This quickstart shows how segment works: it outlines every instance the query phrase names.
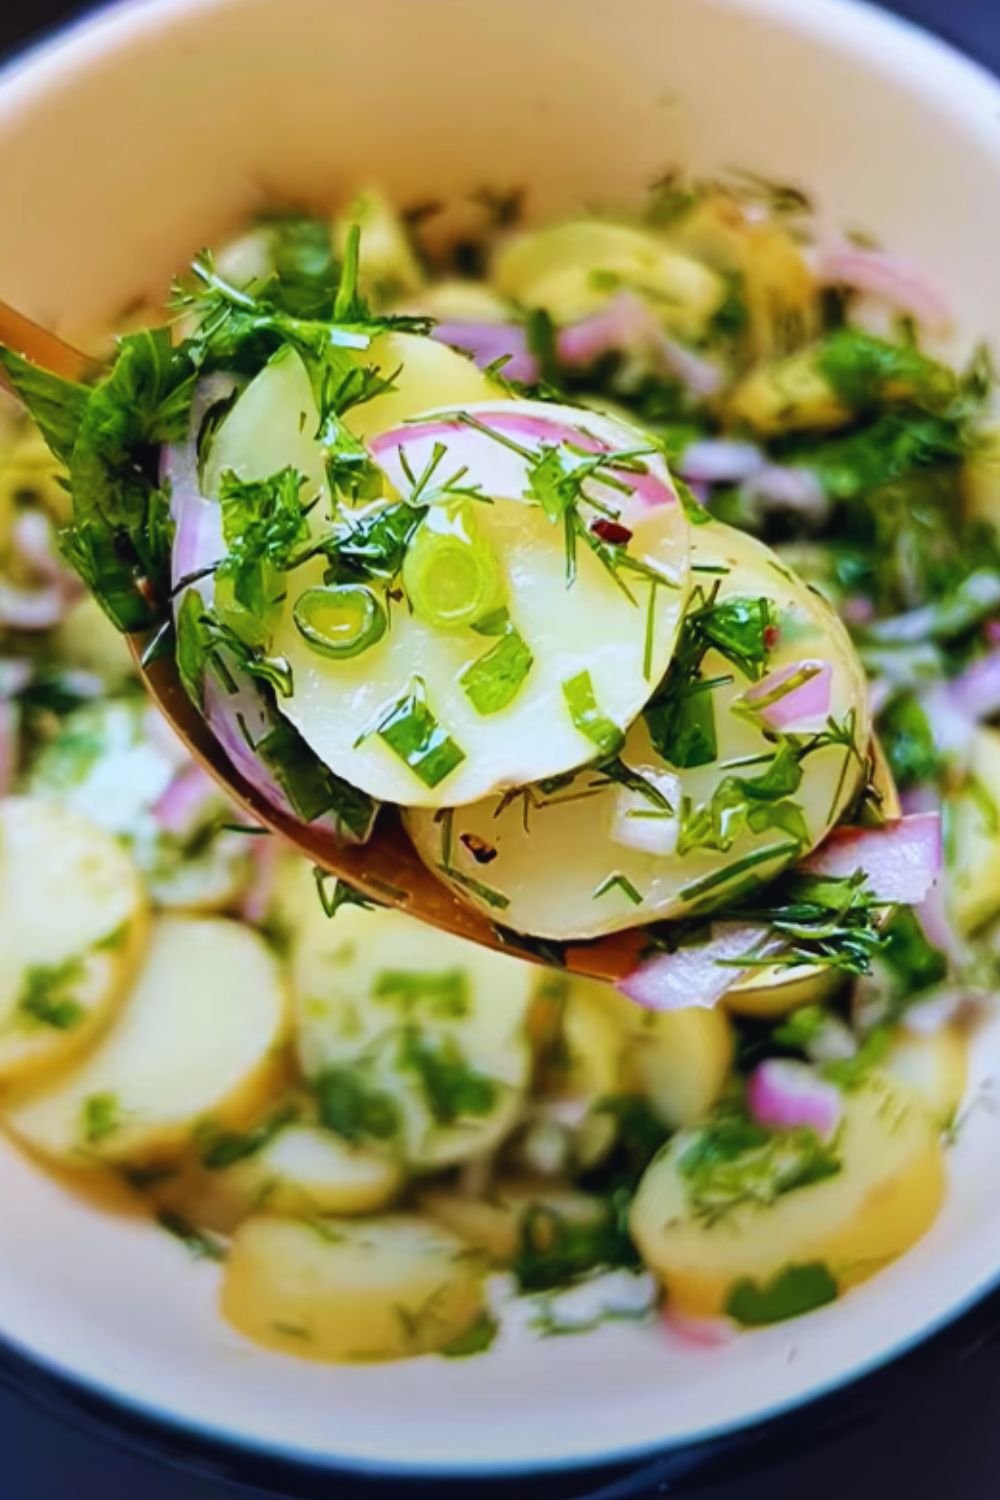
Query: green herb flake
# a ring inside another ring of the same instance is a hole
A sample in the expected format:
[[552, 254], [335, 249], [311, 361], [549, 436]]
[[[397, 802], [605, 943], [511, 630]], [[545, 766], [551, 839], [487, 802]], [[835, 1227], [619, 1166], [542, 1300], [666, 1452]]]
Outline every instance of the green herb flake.
[[460, 677], [460, 683], [477, 712], [484, 716], [502, 711], [514, 701], [530, 671], [535, 659], [520, 633], [509, 624], [503, 635], [489, 650], [467, 667]]
[[157, 1214], [156, 1222], [159, 1227], [183, 1244], [194, 1260], [222, 1261], [225, 1257], [225, 1248], [223, 1242], [217, 1237], [194, 1226], [179, 1213], [165, 1209]]
[[725, 1306], [726, 1315], [744, 1327], [764, 1327], [799, 1316], [837, 1300], [838, 1286], [828, 1267], [822, 1261], [788, 1266], [766, 1283], [758, 1283], [747, 1277], [734, 1283], [728, 1294]]
[[499, 1089], [495, 1081], [472, 1066], [465, 1057], [454, 1037], [433, 1035], [409, 1026], [400, 1039], [398, 1058], [399, 1066], [416, 1075], [432, 1118], [439, 1127], [448, 1127], [465, 1118], [482, 1117], [490, 1113], [497, 1100]]
[[334, 1066], [324, 1070], [311, 1081], [320, 1121], [323, 1127], [352, 1142], [370, 1138], [383, 1143], [395, 1140], [400, 1133], [402, 1118], [398, 1104], [390, 1094], [369, 1084], [357, 1068]]
[[378, 735], [427, 787], [436, 787], [464, 761], [466, 755], [441, 727], [427, 704], [425, 684], [421, 678], [415, 676], [412, 688], [388, 710], [371, 732]]
[[124, 1123], [124, 1115], [118, 1096], [105, 1092], [88, 1096], [83, 1102], [81, 1113], [81, 1130], [84, 1141], [89, 1145], [96, 1145], [118, 1132]]
[[624, 734], [602, 714], [598, 706], [590, 674], [586, 669], [562, 683], [562, 688], [575, 728], [596, 746], [601, 755], [609, 757], [618, 755], [624, 742]]
[[59, 1030], [71, 1030], [85, 1018], [84, 1008], [71, 992], [85, 974], [81, 958], [75, 957], [53, 965], [31, 965], [25, 971], [23, 985], [17, 1004], [17, 1014], [30, 1024], [39, 1025]]
[[597, 899], [616, 889], [634, 906], [640, 906], [644, 898], [632, 882], [622, 872], [613, 872], [592, 891], [592, 899]]

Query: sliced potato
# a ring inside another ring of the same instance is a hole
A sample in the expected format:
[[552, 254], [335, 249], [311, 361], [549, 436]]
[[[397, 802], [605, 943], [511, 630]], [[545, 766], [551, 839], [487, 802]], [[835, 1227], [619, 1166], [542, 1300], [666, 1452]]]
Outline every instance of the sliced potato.
[[1000, 731], [986, 726], [975, 729], [971, 744], [967, 781], [948, 805], [949, 833], [946, 843], [946, 855], [950, 879], [949, 897], [955, 919], [962, 932], [971, 932], [983, 926], [1000, 911]]
[[631, 1209], [630, 1227], [644, 1261], [664, 1283], [670, 1302], [681, 1313], [697, 1316], [722, 1316], [735, 1285], [747, 1279], [762, 1287], [789, 1267], [823, 1263], [841, 1291], [873, 1274], [916, 1242], [932, 1224], [942, 1200], [945, 1179], [942, 1148], [926, 1111], [908, 1093], [878, 1075], [844, 1099], [844, 1120], [831, 1146], [840, 1168], [832, 1175], [761, 1201], [763, 1174], [758, 1153], [748, 1164], [742, 1187], [738, 1159], [725, 1160], [728, 1198], [723, 1208], [714, 1194], [708, 1211], [700, 1210], [698, 1170], [685, 1167], [698, 1143], [698, 1132], [678, 1134], [646, 1171]]
[[815, 349], [806, 349], [752, 369], [737, 385], [727, 398], [726, 411], [730, 420], [745, 424], [764, 436], [800, 430], [827, 430], [841, 427], [851, 420], [851, 412], [838, 395], [818, 364]]
[[493, 264], [493, 279], [501, 292], [524, 307], [544, 309], [558, 325], [572, 322], [598, 311], [621, 286], [641, 294], [666, 327], [686, 337], [699, 337], [726, 296], [726, 282], [711, 268], [670, 246], [649, 230], [601, 220], [582, 220], [524, 232], [504, 244]]
[[[296, 601], [323, 583], [324, 558], [296, 570], [273, 646], [292, 666], [295, 689], [280, 706], [322, 760], [346, 779], [384, 801], [435, 807], [465, 804], [491, 792], [564, 772], [595, 756], [594, 726], [568, 696], [567, 684], [582, 682], [607, 732], [623, 731], [644, 705], [670, 660], [685, 601], [688, 581], [688, 523], [661, 463], [647, 456], [650, 488], [659, 480], [655, 505], [594, 479], [589, 487], [598, 503], [616, 505], [628, 527], [627, 557], [667, 583], [633, 571], [616, 578], [583, 541], [576, 548], [575, 580], [567, 586], [566, 530], [531, 500], [531, 464], [547, 451], [566, 451], [567, 434], [582, 441], [580, 413], [550, 403], [465, 403], [412, 425], [412, 438], [376, 456], [402, 498], [415, 497], [422, 476], [437, 465], [442, 481], [461, 470], [463, 486], [478, 486], [492, 504], [466, 502], [482, 553], [493, 558], [499, 582], [496, 607], [504, 606], [529, 655], [524, 675], [509, 701], [485, 708], [467, 688], [467, 673], [499, 646], [472, 626], [445, 629], [421, 616], [420, 609], [393, 608], [383, 637], [355, 657], [333, 659], [304, 637], [295, 618]], [[376, 729], [412, 692], [419, 676], [427, 711], [451, 744], [448, 766], [423, 774]], [[608, 417], [593, 412], [582, 424], [587, 434], [615, 452], [649, 452], [648, 439]], [[435, 515], [447, 515], [447, 496], [432, 505]]]
[[368, 187], [354, 196], [336, 217], [333, 230], [334, 247], [342, 259], [351, 227], [356, 226], [360, 229], [359, 283], [363, 290], [378, 297], [381, 303], [419, 291], [424, 284], [425, 276], [416, 256], [406, 228], [395, 208], [377, 188]]
[[283, 1081], [288, 1008], [285, 984], [275, 958], [263, 940], [247, 927], [224, 919], [161, 917], [154, 925], [145, 964], [117, 1025], [79, 1067], [36, 1096], [11, 1104], [6, 1121], [17, 1136], [36, 1151], [69, 1164], [100, 1161], [139, 1165], [176, 1159], [191, 1143], [193, 1131], [209, 1122], [221, 1128], [241, 1129], [257, 1116]]
[[80, 1054], [109, 1023], [122, 999], [144, 948], [148, 920], [145, 894], [134, 862], [109, 833], [81, 816], [40, 799], [25, 797], [0, 800], [0, 1084], [25, 1086]]
[[415, 1217], [397, 1215], [357, 1222], [325, 1218], [306, 1221], [265, 1217], [251, 1218], [237, 1230], [226, 1265], [222, 1291], [222, 1313], [237, 1330], [258, 1343], [301, 1357], [330, 1362], [365, 1362], [403, 1359], [442, 1349], [466, 1333], [484, 1315], [483, 1262], [462, 1240]]
[[[520, 1155], [529, 1164], [538, 1159], [533, 1171], [549, 1171], [539, 1163], [559, 1145], [558, 1168], [590, 1169], [606, 1156], [615, 1142], [616, 1126], [613, 1115], [600, 1107], [604, 1101], [623, 1092], [626, 1086], [623, 1063], [634, 1007], [608, 985], [574, 976], [557, 975], [540, 986], [534, 1000], [532, 1025], [538, 1051], [536, 1108], [520, 1144]], [[555, 1008], [549, 998], [560, 981], [565, 991]], [[552, 1008], [546, 1035], [539, 1012]]]
[[255, 1212], [292, 1216], [370, 1214], [387, 1206], [398, 1193], [403, 1179], [398, 1165], [388, 1157], [350, 1144], [331, 1132], [306, 1122], [286, 1125], [256, 1151], [223, 1167], [213, 1168], [193, 1160], [152, 1188], [155, 1202], [178, 1213], [195, 1226], [228, 1233]]
[[419, 1205], [422, 1212], [474, 1248], [483, 1252], [495, 1266], [508, 1266], [515, 1260], [522, 1246], [526, 1222], [530, 1220], [535, 1244], [547, 1223], [555, 1230], [562, 1221], [575, 1225], [598, 1225], [608, 1219], [608, 1205], [605, 1199], [563, 1186], [513, 1177], [496, 1184], [486, 1198], [473, 1197], [447, 1187], [430, 1188], [420, 1195]]
[[936, 1125], [943, 1130], [953, 1123], [959, 1111], [966, 1092], [968, 1077], [968, 1041], [964, 1033], [955, 1026], [946, 1026], [929, 1035], [918, 1034], [902, 1028], [895, 1034], [883, 1069], [896, 1083], [910, 1089], [926, 1104]]
[[70, 667], [98, 673], [109, 691], [122, 687], [135, 677], [135, 666], [125, 640], [92, 596], [88, 595], [71, 607], [64, 621], [52, 634], [51, 647], [56, 657]]
[[[654, 750], [643, 718], [632, 725], [621, 756], [628, 766], [651, 782], [673, 809], [666, 814], [644, 795], [587, 770], [551, 795], [535, 787], [510, 803], [491, 798], [457, 809], [449, 826], [424, 809], [407, 810], [404, 821], [417, 849], [429, 867], [448, 880], [444, 866], [458, 873], [451, 883], [456, 895], [490, 915], [487, 902], [466, 881], [476, 869], [470, 847], [495, 849], [487, 872], [489, 889], [504, 899], [503, 922], [519, 931], [557, 939], [591, 937], [655, 919], [675, 918], [729, 899], [745, 858], [753, 859], [753, 877], [766, 881], [806, 851], [774, 825], [754, 832], [747, 822], [724, 850], [699, 846], [677, 855], [680, 809], [707, 809], [728, 770], [739, 776], [742, 763], [773, 757], [774, 745], [753, 713], [739, 712], [750, 679], [713, 648], [701, 660], [701, 680], [717, 682], [712, 690], [718, 759], [695, 768], [675, 768]], [[849, 744], [828, 743], [801, 760], [801, 783], [789, 799], [802, 811], [810, 848], [819, 843], [853, 799], [859, 787], [870, 730], [865, 679], [845, 629], [824, 600], [789, 573], [768, 548], [742, 532], [715, 523], [692, 528], [693, 568], [724, 569], [717, 598], [770, 599], [778, 628], [765, 665], [768, 672], [803, 663], [830, 673], [829, 715], [846, 729], [854, 719]], [[447, 858], [442, 839], [450, 832], [452, 855]]]
[[520, 1117], [531, 1067], [525, 1022], [536, 973], [529, 965], [443, 934], [396, 911], [344, 907], [328, 920], [317, 900], [309, 867], [302, 864], [290, 871], [282, 909], [294, 908], [291, 962], [300, 1061], [307, 1077], [313, 1080], [325, 1122], [378, 1145], [416, 1169], [435, 1168], [482, 1154], [505, 1138]]
[[668, 1012], [637, 1012], [633, 1036], [625, 1057], [626, 1088], [645, 1096], [658, 1120], [674, 1129], [692, 1126], [706, 1117], [719, 1099], [729, 1074], [733, 1057], [732, 1027], [723, 1011], [698, 1008]]

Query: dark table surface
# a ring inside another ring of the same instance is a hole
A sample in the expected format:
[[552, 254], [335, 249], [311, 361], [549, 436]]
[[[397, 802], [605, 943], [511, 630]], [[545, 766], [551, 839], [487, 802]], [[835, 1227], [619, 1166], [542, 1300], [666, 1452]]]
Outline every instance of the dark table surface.
[[[794, 1500], [802, 1493], [855, 1500], [938, 1500], [996, 1500], [1000, 1495], [1000, 1293], [937, 1338], [883, 1372], [763, 1433], [727, 1449], [677, 1456], [634, 1473], [558, 1482], [526, 1482], [489, 1488], [491, 1494], [539, 1500], [620, 1500], [696, 1492], [704, 1500]], [[257, 1463], [248, 1470], [234, 1455], [191, 1448], [154, 1430], [123, 1429], [116, 1416], [36, 1379], [31, 1371], [0, 1361], [0, 1500], [67, 1500], [93, 1496], [103, 1500], [223, 1500], [268, 1494], [324, 1497], [366, 1496], [376, 1500], [411, 1494], [408, 1489], [269, 1470]], [[893, 0], [890, 7], [938, 31], [1000, 73], [1000, 0]], [[0, 0], [0, 51], [14, 47], [84, 7], [54, 0]], [[479, 1489], [464, 1483], [457, 1487], [429, 1486], [425, 1500], [473, 1500]]]

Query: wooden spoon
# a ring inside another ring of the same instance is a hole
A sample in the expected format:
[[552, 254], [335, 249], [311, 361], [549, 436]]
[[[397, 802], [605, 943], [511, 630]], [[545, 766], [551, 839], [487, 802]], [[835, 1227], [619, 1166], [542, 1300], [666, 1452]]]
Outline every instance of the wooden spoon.
[[[148, 640], [141, 636], [129, 636], [128, 644], [148, 692], [193, 756], [251, 818], [285, 838], [320, 869], [345, 880], [378, 903], [391, 905], [453, 934], [494, 949], [521, 953], [516, 934], [500, 930], [486, 918], [457, 899], [448, 887], [434, 877], [418, 857], [394, 809], [387, 806], [380, 813], [372, 838], [364, 845], [343, 845], [328, 831], [276, 810], [233, 766], [184, 691], [173, 658], [162, 658], [145, 667], [142, 660]], [[34, 363], [68, 379], [79, 380], [95, 367], [85, 355], [0, 301], [0, 342]], [[564, 966], [575, 973], [610, 982], [624, 977], [635, 968], [648, 941], [642, 927], [567, 946]], [[733, 988], [734, 1000], [746, 989], [749, 1009], [760, 1013], [781, 1008], [781, 992], [787, 990], [790, 1008], [815, 972], [801, 965], [794, 969], [761, 969]], [[874, 744], [876, 780], [887, 816], [899, 817], [899, 806], [893, 781], [878, 745]], [[522, 955], [539, 963], [545, 960], [529, 949]], [[0, 367], [0, 382], [11, 388]]]

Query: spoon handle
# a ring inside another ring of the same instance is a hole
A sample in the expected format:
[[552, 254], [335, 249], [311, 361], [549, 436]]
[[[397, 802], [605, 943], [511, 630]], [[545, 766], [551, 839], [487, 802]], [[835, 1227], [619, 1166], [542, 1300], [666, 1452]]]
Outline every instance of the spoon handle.
[[[84, 354], [6, 303], [0, 301], [0, 343], [40, 367], [69, 380], [80, 380], [87, 372], [91, 363]], [[16, 395], [12, 386], [0, 367], [0, 384]]]

